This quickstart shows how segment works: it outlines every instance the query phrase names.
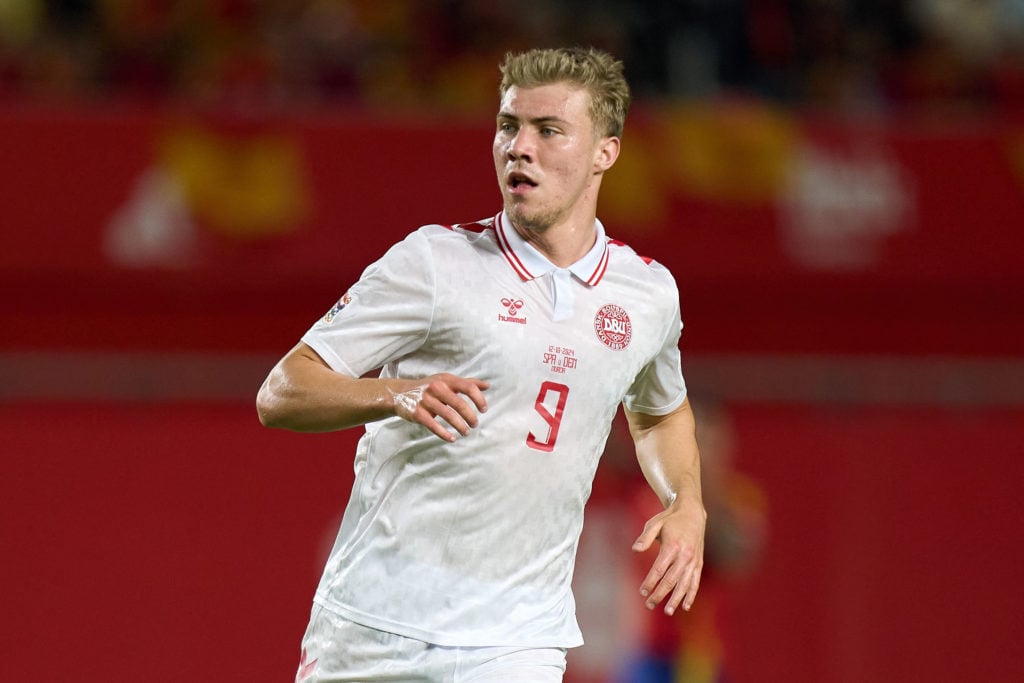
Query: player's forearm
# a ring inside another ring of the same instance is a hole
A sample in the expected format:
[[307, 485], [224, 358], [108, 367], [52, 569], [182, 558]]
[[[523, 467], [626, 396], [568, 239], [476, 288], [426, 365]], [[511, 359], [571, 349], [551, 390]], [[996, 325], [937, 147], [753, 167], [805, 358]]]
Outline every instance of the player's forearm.
[[388, 390], [387, 381], [373, 378], [354, 378], [338, 373], [323, 365], [301, 357], [290, 356], [284, 359], [273, 369], [258, 393], [257, 408], [261, 422], [266, 426], [305, 432], [321, 432], [345, 429], [388, 417], [394, 414], [394, 393]]
[[675, 411], [665, 416], [653, 416], [627, 413], [639, 463], [648, 482], [666, 508], [676, 503], [702, 504], [699, 451], [696, 443], [694, 417], [687, 401]]

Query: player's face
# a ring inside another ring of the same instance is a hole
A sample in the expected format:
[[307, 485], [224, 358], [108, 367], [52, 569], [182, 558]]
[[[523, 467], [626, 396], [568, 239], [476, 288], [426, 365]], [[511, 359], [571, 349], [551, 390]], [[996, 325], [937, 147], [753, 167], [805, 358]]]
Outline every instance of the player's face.
[[577, 216], [584, 218], [595, 210], [601, 175], [614, 161], [618, 151], [618, 139], [596, 135], [589, 111], [590, 94], [586, 91], [565, 82], [530, 88], [511, 87], [502, 98], [493, 145], [494, 162], [506, 212], [517, 227], [538, 232], [572, 220]]

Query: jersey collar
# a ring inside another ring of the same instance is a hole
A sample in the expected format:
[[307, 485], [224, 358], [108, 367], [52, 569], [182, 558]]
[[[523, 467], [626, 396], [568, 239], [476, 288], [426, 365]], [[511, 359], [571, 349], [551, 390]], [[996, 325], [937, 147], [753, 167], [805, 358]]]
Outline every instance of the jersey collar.
[[[507, 219], [504, 212], [500, 212], [495, 219], [495, 230], [499, 247], [509, 264], [524, 281], [532, 280], [559, 269], [534, 247], [523, 239]], [[599, 220], [595, 219], [596, 241], [592, 248], [581, 258], [566, 269], [581, 281], [590, 286], [595, 286], [603, 277], [607, 269], [608, 261], [608, 240], [603, 226]]]

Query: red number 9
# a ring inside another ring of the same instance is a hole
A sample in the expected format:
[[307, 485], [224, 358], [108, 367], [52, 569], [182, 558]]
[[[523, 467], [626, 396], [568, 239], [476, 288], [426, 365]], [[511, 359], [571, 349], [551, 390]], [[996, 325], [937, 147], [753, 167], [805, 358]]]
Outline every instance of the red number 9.
[[[542, 442], [531, 432], [529, 433], [526, 442], [528, 446], [534, 449], [550, 453], [554, 448], [568, 395], [569, 387], [555, 382], [545, 381], [541, 386], [535, 402], [535, 409], [549, 426], [547, 437]], [[554, 413], [544, 404], [550, 392], [557, 394], [557, 401]]]

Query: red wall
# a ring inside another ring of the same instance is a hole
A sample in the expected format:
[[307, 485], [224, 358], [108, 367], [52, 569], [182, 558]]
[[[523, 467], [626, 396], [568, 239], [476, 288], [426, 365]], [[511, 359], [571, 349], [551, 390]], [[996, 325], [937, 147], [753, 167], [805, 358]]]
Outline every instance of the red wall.
[[[0, 675], [4, 680], [105, 681], [141, 677], [148, 681], [290, 680], [316, 580], [350, 484], [353, 433], [301, 436], [261, 429], [251, 406], [240, 404], [95, 405], [41, 404], [5, 406], [0, 415], [5, 444], [0, 492], [3, 547], [2, 640], [7, 644]], [[738, 405], [733, 407], [740, 467], [762, 486], [769, 505], [769, 538], [761, 566], [734, 596], [727, 655], [738, 681], [849, 681], [1018, 680], [1024, 661], [1016, 640], [1021, 632], [1021, 516], [1017, 496], [1024, 471], [1024, 410], [973, 411]], [[588, 612], [585, 632], [602, 627], [596, 618], [619, 618]], [[580, 575], [597, 570], [583, 564]]]
[[0, 428], [5, 440], [0, 494], [3, 547], [2, 637], [7, 654], [0, 663], [2, 680], [282, 681], [294, 676], [297, 654], [329, 529], [343, 506], [351, 476], [352, 434], [301, 437], [260, 428], [251, 405], [168, 405], [40, 404], [5, 406], [0, 412]]
[[737, 680], [756, 681], [1014, 681], [1024, 672], [1024, 655], [1015, 643], [1024, 625], [1018, 606], [1024, 595], [1019, 579], [1024, 556], [1020, 546], [1024, 523], [1017, 492], [1024, 477], [1024, 410], [958, 411], [944, 409], [818, 408], [811, 406], [741, 406], [736, 412], [740, 466], [766, 487], [770, 508], [770, 540], [764, 562], [739, 600], [742, 617], [735, 619]]

